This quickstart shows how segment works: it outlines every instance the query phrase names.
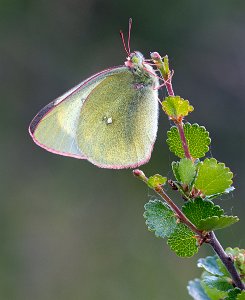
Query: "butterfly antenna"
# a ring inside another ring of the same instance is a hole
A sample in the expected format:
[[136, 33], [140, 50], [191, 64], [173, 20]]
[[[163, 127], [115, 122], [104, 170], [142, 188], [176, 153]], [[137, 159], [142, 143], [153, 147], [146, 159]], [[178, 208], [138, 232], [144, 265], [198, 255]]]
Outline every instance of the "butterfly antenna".
[[130, 55], [130, 54], [126, 46], [123, 32], [121, 31], [123, 30], [120, 30], [120, 34], [123, 44], [125, 50], [128, 56]]
[[131, 33], [132, 25], [132, 18], [130, 18], [129, 21], [128, 38], [128, 52], [131, 53], [130, 46]]

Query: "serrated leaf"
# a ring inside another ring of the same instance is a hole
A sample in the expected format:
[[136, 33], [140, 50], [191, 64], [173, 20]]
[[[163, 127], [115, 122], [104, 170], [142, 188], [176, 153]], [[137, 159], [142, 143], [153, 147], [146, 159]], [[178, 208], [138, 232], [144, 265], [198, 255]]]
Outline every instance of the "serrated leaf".
[[175, 176], [177, 180], [183, 184], [190, 184], [193, 180], [195, 176], [196, 172], [196, 167], [193, 162], [189, 159], [185, 158], [183, 158], [178, 162], [173, 162], [172, 164], [172, 168]]
[[196, 279], [192, 281], [189, 281], [187, 288], [190, 296], [195, 300], [210, 300], [210, 299], [204, 291], [204, 290], [201, 285], [199, 279]]
[[202, 286], [206, 294], [208, 295], [209, 299], [214, 300], [219, 300], [223, 299], [228, 295], [227, 291], [223, 291], [216, 289], [218, 288], [210, 287], [202, 280], [201, 282], [201, 286]]
[[223, 215], [219, 217], [215, 216], [200, 220], [197, 226], [198, 229], [208, 231], [216, 230], [225, 228], [226, 227], [230, 226], [235, 223], [239, 221], [239, 218], [236, 216], [229, 216]]
[[231, 279], [229, 278], [220, 277], [212, 276], [205, 276], [202, 281], [210, 288], [215, 288], [219, 290], [220, 291], [227, 291], [233, 288], [232, 284], [231, 283]]
[[154, 175], [149, 177], [147, 183], [150, 188], [155, 188], [159, 185], [164, 185], [166, 183], [167, 179], [167, 178], [162, 176], [158, 174], [156, 174]]
[[228, 298], [227, 296], [224, 300], [235, 300], [237, 299], [237, 295], [241, 293], [241, 290], [239, 288], [236, 288], [229, 290], [228, 294]]
[[175, 120], [188, 115], [188, 114], [194, 110], [193, 106], [190, 105], [188, 100], [185, 100], [179, 96], [168, 96], [170, 97], [166, 97], [164, 101], [162, 103], [162, 107], [164, 111], [169, 117], [171, 119], [175, 119]]
[[168, 239], [167, 243], [170, 247], [178, 256], [183, 257], [190, 257], [199, 251], [198, 250], [197, 242], [195, 236], [195, 235], [187, 226], [182, 223], [179, 223], [176, 228], [175, 230]]
[[194, 184], [195, 188], [199, 190], [205, 195], [213, 195], [219, 193], [224, 193], [227, 188], [229, 188], [232, 183], [232, 180], [233, 174], [228, 167], [227, 167], [222, 163], [218, 163], [216, 159], [212, 158], [210, 159], [205, 159], [203, 162], [199, 163], [198, 170], [198, 174]]
[[156, 236], [164, 238], [165, 237], [169, 237], [174, 231], [177, 225], [176, 221], [176, 217], [173, 211], [166, 204], [161, 201], [156, 199], [157, 200], [151, 200], [147, 203], [146, 203], [144, 207], [145, 207], [144, 217], [146, 218], [146, 224], [148, 227], [149, 231], [154, 231]]
[[[209, 137], [209, 132], [202, 126], [197, 125], [199, 124], [195, 124], [191, 125], [190, 123], [187, 123], [183, 125], [185, 135], [191, 156], [196, 159], [205, 156], [205, 154], [209, 149], [209, 145], [211, 141]], [[177, 156], [181, 158], [185, 158], [185, 155], [182, 144], [177, 127], [173, 126], [167, 133], [168, 138], [167, 139], [167, 143], [171, 152], [172, 152]]]
[[201, 219], [205, 219], [209, 217], [215, 216], [219, 217], [225, 212], [218, 205], [214, 205], [214, 203], [210, 201], [204, 200], [201, 198], [196, 198], [195, 200], [191, 200], [185, 203], [185, 204], [182, 208], [182, 209], [184, 213], [187, 217], [194, 225], [198, 226]]
[[221, 276], [225, 275], [221, 272], [217, 263], [217, 257], [216, 255], [214, 256], [208, 256], [205, 258], [200, 258], [198, 261], [197, 266], [201, 268], [204, 268], [205, 270], [213, 275], [217, 275]]
[[242, 293], [237, 296], [237, 300], [245, 300], [245, 291], [244, 290], [241, 292]]

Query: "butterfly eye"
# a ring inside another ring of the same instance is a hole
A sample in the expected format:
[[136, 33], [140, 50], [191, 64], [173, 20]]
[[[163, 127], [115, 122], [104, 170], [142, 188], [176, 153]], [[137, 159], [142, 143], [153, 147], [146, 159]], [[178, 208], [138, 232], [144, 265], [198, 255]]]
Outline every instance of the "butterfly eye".
[[142, 54], [138, 51], [133, 52], [130, 56], [130, 59], [133, 64], [135, 64], [139, 65], [143, 64], [144, 60], [144, 58]]
[[138, 57], [134, 55], [131, 59], [132, 62], [136, 64], [138, 64], [140, 60], [139, 59]]

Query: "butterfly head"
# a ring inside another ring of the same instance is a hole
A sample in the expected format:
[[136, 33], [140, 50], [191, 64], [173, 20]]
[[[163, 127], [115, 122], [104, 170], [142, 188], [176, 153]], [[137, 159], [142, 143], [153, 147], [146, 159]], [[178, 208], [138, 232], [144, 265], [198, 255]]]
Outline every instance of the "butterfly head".
[[150, 65], [150, 64], [145, 63], [145, 60], [143, 55], [138, 51], [131, 52], [130, 47], [130, 40], [132, 24], [132, 20], [130, 17], [129, 21], [129, 25], [128, 36], [127, 45], [126, 45], [123, 32], [121, 30], [120, 33], [125, 51], [127, 54], [127, 58], [125, 62], [125, 66], [129, 68], [131, 72], [135, 75], [136, 79], [136, 80], [145, 85], [152, 85], [155, 89], [158, 85], [158, 81], [154, 70]]
[[125, 64], [127, 67], [132, 68], [139, 67], [139, 66], [143, 67], [144, 60], [144, 56], [138, 51], [133, 51], [135, 52], [130, 53], [130, 55], [128, 56], [126, 61]]

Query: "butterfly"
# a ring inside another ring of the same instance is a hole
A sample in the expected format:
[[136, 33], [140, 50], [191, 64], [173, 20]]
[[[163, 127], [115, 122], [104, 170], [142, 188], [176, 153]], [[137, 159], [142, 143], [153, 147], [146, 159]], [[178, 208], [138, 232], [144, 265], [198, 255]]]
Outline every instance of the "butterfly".
[[128, 43], [127, 48], [124, 40], [123, 33], [120, 31], [124, 47], [127, 53], [127, 58], [124, 65], [113, 67], [102, 71], [90, 77], [77, 85], [41, 109], [30, 123], [29, 132], [34, 142], [41, 147], [53, 153], [80, 159], [86, 159], [98, 167], [113, 169], [134, 168], [148, 162], [156, 139], [158, 124], [158, 91], [159, 81], [154, 70], [139, 51], [130, 52], [130, 35], [132, 22], [130, 18], [129, 24]]

